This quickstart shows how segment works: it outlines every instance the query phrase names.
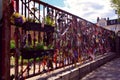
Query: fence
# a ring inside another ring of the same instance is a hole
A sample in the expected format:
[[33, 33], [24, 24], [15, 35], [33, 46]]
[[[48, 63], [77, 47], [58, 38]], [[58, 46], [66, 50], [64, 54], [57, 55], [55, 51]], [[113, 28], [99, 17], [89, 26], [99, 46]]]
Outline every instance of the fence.
[[105, 53], [112, 51], [114, 51], [114, 49], [113, 49], [115, 45], [113, 44], [114, 38], [114, 32], [110, 31], [107, 30], [83, 19], [79, 17], [65, 11], [48, 4], [41, 1], [35, 0], [20, 0], [19, 3], [19, 13], [15, 12], [13, 14], [11, 17], [11, 25], [12, 23], [11, 30], [11, 43], [10, 41], [11, 47], [11, 70], [10, 68], [11, 74], [11, 78], [19, 79], [23, 79], [31, 77], [36, 75], [41, 74], [67, 66], [73, 64], [86, 62], [84, 61], [88, 60], [92, 60], [96, 57]]

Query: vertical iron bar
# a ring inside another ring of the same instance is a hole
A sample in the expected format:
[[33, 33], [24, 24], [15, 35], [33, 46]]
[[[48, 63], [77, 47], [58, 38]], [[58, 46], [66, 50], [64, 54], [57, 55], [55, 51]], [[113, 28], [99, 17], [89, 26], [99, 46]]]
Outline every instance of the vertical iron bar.
[[19, 12], [19, 0], [16, 0], [16, 12]]
[[[18, 75], [19, 71], [18, 62], [19, 59], [18, 54], [19, 53], [15, 52], [15, 80], [18, 80]], [[19, 29], [17, 28], [15, 28], [15, 39], [16, 49], [20, 48], [19, 47], [18, 37], [18, 33]], [[16, 0], [16, 11], [19, 12], [19, 0]]]
[[31, 62], [30, 61], [28, 58], [28, 65], [27, 63], [28, 68], [27, 69], [27, 73], [26, 77], [29, 77], [30, 73], [30, 66], [29, 66]]
[[[39, 4], [39, 23], [41, 23], [40, 17], [41, 19], [40, 10], [40, 2]], [[38, 43], [40, 43], [40, 32], [38, 32]], [[39, 59], [39, 68], [38, 72], [40, 73], [40, 71], [41, 67], [40, 69], [41, 65], [40, 61]], [[40, 59], [40, 57], [38, 58]], [[40, 26], [41, 26], [41, 25], [40, 24]]]
[[40, 16], [41, 18], [40, 13], [40, 3], [39, 5], [39, 9], [38, 7], [39, 11], [39, 19], [40, 21]]
[[[18, 67], [18, 57], [19, 59], [18, 54], [19, 53], [15, 52], [15, 80], [18, 80], [18, 70], [19, 72]], [[19, 30], [18, 28], [15, 28], [15, 32], [14, 35], [15, 39], [16, 49], [18, 49], [18, 42], [19, 44], [18, 39], [18, 34], [17, 34]]]
[[[22, 57], [21, 60], [21, 74], [23, 71], [23, 57], [21, 56]], [[21, 36], [22, 34], [22, 40], [24, 35], [25, 35], [25, 32], [22, 28], [22, 32]], [[21, 48], [23, 48], [23, 41], [21, 41]], [[23, 77], [23, 73], [21, 76]]]
[[[28, 11], [28, 20], [29, 18], [29, 14], [30, 14], [28, 9], [27, 9]], [[28, 8], [30, 7], [28, 2]], [[29, 2], [30, 0], [27, 1]]]
[[39, 68], [38, 72], [40, 73], [41, 69], [40, 71], [41, 67], [40, 69], [41, 65], [41, 60], [40, 62], [41, 58], [40, 60], [41, 57], [39, 57]]
[[21, 6], [22, 4], [21, 8], [22, 6], [21, 10], [22, 16], [23, 14], [23, 0], [21, 0]]
[[[35, 66], [36, 68], [35, 63], [36, 59], [35, 61], [35, 56], [34, 56], [33, 69], [33, 74], [35, 74]], [[36, 45], [35, 46], [36, 41], [36, 34], [34, 30], [34, 48]], [[35, 5], [35, 0], [34, 2], [34, 7], [32, 8], [36, 8]], [[35, 18], [35, 9], [34, 11], [34, 20]], [[35, 54], [35, 53], [34, 52], [34, 54]]]
[[[27, 14], [26, 15], [27, 10], [26, 12], [26, 6], [24, 8], [24, 12], [25, 18]], [[26, 5], [26, 0], [24, 0], [25, 2], [24, 6], [25, 5]]]
[[[21, 58], [21, 74], [23, 71], [23, 58]], [[23, 77], [23, 73], [21, 76]]]
[[[41, 23], [40, 18], [41, 17], [40, 14], [40, 3], [39, 6], [39, 23]], [[38, 43], [40, 43], [40, 32], [38, 32]], [[40, 24], [40, 26], [41, 26], [41, 25]]]
[[[35, 57], [34, 55], [33, 67], [33, 74], [35, 74]], [[36, 34], [34, 30], [34, 48], [36, 45], [35, 46], [36, 41]], [[35, 54], [34, 52], [33, 54]]]

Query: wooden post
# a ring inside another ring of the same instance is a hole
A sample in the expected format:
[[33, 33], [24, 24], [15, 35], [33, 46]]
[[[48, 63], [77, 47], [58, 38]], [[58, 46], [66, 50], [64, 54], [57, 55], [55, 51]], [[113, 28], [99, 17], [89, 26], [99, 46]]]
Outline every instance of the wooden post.
[[1, 77], [2, 75], [1, 80], [10, 80], [10, 29], [9, 14], [9, 8], [8, 3], [9, 5], [9, 0], [2, 0], [2, 9], [3, 7], [2, 11], [3, 15], [2, 16], [2, 66], [1, 70], [2, 68], [1, 73]]
[[0, 80], [1, 80], [1, 79], [2, 71], [1, 73], [2, 67], [2, 53], [1, 55], [2, 51], [2, 19], [0, 17]]
[[120, 57], [120, 31], [118, 31], [116, 35], [116, 49], [117, 57]]
[[2, 71], [1, 73], [2, 69], [2, 0], [0, 0], [0, 80], [1, 80], [2, 76]]

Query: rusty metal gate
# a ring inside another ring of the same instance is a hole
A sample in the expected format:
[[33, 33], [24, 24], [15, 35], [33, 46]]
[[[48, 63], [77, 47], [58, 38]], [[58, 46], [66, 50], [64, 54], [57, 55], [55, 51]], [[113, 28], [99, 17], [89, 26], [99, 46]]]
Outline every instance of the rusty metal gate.
[[[102, 55], [105, 53], [110, 52], [112, 48], [111, 47], [109, 42], [109, 38], [114, 38], [114, 32], [110, 31], [109, 31], [90, 22], [77, 16], [65, 11], [48, 4], [38, 0], [15, 0], [17, 1], [12, 0], [11, 3], [11, 12], [15, 11], [14, 12], [10, 17], [11, 26], [10, 28], [11, 32], [10, 37], [10, 73], [11, 79], [19, 80], [20, 78], [21, 80], [32, 77], [36, 75], [43, 74], [63, 67], [71, 65], [77, 65], [77, 63], [81, 64], [87, 61], [93, 60], [94, 59], [100, 55]], [[16, 2], [16, 9], [14, 9], [14, 4], [15, 4]]]

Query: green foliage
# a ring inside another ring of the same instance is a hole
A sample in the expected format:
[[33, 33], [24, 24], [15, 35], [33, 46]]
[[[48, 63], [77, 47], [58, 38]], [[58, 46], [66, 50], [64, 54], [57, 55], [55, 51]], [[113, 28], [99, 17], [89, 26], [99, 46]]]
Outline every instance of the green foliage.
[[46, 46], [43, 44], [38, 43], [36, 47], [34, 48], [37, 50], [44, 50], [53, 49], [53, 45], [50, 45]]
[[111, 0], [111, 6], [118, 12], [116, 12], [120, 17], [120, 0]]
[[30, 45], [31, 46], [27, 45], [23, 48], [27, 50], [32, 50], [34, 48], [32, 47], [34, 46]]
[[54, 24], [54, 20], [53, 20], [48, 16], [46, 16], [45, 21], [46, 24], [52, 26], [54, 26], [55, 22]]
[[44, 46], [44, 50], [47, 50], [49, 48], [46, 46]]
[[15, 42], [16, 41], [12, 40], [10, 42], [10, 49], [15, 49]]
[[39, 42], [35, 48], [37, 50], [43, 50], [44, 48], [44, 44], [41, 44]]
[[48, 45], [48, 49], [53, 49], [53, 45]]

